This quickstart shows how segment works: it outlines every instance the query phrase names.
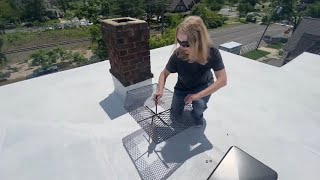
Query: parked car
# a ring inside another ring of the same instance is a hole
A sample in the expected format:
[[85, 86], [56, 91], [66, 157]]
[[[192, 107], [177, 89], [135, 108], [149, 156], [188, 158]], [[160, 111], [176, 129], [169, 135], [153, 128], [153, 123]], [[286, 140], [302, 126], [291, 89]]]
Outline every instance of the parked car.
[[284, 37], [274, 37], [267, 35], [266, 34], [263, 38], [263, 40], [267, 43], [274, 43], [272, 44], [277, 43], [286, 43], [288, 40], [288, 38]]
[[5, 25], [5, 29], [12, 29], [16, 28], [16, 25], [13, 23], [8, 23], [6, 24]]
[[63, 26], [59, 24], [55, 24], [54, 27], [54, 29], [63, 29]]

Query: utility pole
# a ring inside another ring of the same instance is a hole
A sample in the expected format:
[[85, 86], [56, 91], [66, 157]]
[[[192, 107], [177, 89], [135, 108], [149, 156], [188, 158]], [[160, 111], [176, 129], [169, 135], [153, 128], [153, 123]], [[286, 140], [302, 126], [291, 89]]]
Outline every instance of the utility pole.
[[164, 32], [164, 25], [163, 21], [164, 17], [164, 5], [163, 0], [161, 0], [161, 33], [163, 36]]
[[274, 10], [269, 19], [269, 20], [268, 24], [263, 33], [260, 39], [258, 44], [257, 45], [256, 50], [257, 50], [262, 40], [264, 35], [268, 28], [271, 23], [271, 21], [273, 14], [279, 15], [281, 13], [282, 9], [282, 7], [281, 6], [277, 6]]

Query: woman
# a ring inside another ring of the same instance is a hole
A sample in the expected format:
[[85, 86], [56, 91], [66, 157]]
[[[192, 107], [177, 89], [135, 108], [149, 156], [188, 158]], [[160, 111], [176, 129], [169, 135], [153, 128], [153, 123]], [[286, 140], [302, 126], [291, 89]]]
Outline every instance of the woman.
[[[195, 120], [195, 126], [200, 127], [203, 123], [203, 113], [207, 108], [207, 102], [209, 101], [211, 94], [215, 92], [227, 84], [227, 77], [224, 65], [219, 50], [214, 48], [208, 33], [208, 31], [201, 18], [197, 16], [190, 16], [185, 18], [183, 22], [179, 24], [176, 30], [176, 45], [179, 44], [179, 47], [174, 52], [170, 58], [165, 68], [161, 73], [159, 79], [157, 92], [155, 95], [155, 100], [158, 101], [162, 96], [165, 83], [168, 76], [172, 73], [178, 73], [178, 79], [174, 89], [174, 92], [172, 104], [172, 113], [175, 115], [181, 115], [184, 109], [184, 105], [191, 103], [193, 107], [192, 114]], [[211, 69], [215, 72], [216, 79], [215, 83]]]

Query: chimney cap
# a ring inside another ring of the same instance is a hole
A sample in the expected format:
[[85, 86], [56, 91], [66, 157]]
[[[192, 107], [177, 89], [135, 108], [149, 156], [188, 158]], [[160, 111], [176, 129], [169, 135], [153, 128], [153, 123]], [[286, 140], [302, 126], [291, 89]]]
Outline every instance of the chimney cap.
[[129, 17], [120, 17], [122, 18], [117, 18], [102, 20], [102, 22], [115, 26], [120, 26], [124, 25], [137, 24], [146, 23], [146, 21], [142, 20]]

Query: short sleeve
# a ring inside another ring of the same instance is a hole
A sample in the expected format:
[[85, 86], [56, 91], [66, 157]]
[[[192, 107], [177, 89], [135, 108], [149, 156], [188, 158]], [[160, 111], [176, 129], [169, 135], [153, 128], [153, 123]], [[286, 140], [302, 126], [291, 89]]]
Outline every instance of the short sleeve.
[[214, 71], [218, 71], [224, 69], [225, 67], [220, 53], [218, 49], [214, 48], [211, 48], [211, 56], [210, 58], [212, 62], [212, 66], [211, 67]]
[[177, 57], [175, 53], [173, 53], [170, 58], [166, 66], [166, 69], [171, 73], [176, 73], [177, 71]]

